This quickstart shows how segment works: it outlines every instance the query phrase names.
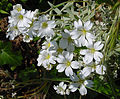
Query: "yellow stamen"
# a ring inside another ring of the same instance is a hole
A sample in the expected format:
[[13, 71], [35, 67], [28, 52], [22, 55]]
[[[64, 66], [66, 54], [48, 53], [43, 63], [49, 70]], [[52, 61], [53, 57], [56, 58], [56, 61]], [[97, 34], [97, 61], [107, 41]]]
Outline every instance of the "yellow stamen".
[[66, 66], [70, 66], [71, 64], [71, 62], [67, 61], [66, 64]]
[[84, 28], [82, 31], [82, 32], [85, 36], [87, 31], [85, 29]]
[[48, 27], [48, 26], [47, 22], [43, 22], [42, 25], [43, 30], [44, 29]]
[[93, 48], [91, 48], [90, 51], [91, 53], [95, 53], [96, 50]]
[[49, 48], [51, 44], [50, 45], [50, 41], [47, 45], [48, 49]]
[[19, 12], [22, 10], [19, 6], [17, 9], [18, 13]]
[[50, 57], [49, 53], [46, 57], [46, 59], [49, 59]]
[[72, 42], [72, 40], [70, 36], [68, 39], [68, 42]]
[[63, 49], [59, 48], [57, 50], [58, 53], [62, 53], [63, 51]]
[[22, 20], [23, 19], [23, 15], [19, 15], [18, 18]]
[[28, 38], [31, 36], [27, 35], [25, 37], [26, 39], [30, 39]]

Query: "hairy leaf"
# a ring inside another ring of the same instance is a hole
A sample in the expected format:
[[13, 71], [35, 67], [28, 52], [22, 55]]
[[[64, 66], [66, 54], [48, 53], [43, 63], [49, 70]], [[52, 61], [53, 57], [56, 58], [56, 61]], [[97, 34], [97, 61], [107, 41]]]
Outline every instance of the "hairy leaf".
[[10, 42], [5, 42], [4, 44], [1, 40], [0, 42], [0, 65], [8, 64], [12, 65], [17, 66], [21, 65], [22, 61], [22, 56], [20, 52], [19, 51], [15, 52], [14, 53], [11, 49], [12, 46]]

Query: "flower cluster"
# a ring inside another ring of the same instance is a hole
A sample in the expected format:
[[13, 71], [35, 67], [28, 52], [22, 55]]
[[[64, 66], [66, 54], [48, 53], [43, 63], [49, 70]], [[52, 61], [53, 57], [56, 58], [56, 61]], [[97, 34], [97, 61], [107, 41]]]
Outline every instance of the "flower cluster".
[[8, 38], [8, 36], [10, 40], [14, 40], [15, 38], [16, 37], [20, 35], [24, 36], [23, 37], [23, 41], [26, 42], [30, 42], [30, 40], [33, 40], [33, 36], [35, 36], [33, 34], [35, 33], [33, 27], [34, 29], [34, 23], [37, 18], [36, 16], [38, 12], [38, 10], [32, 11], [26, 11], [25, 8], [24, 10], [20, 4], [15, 5], [13, 6], [13, 10], [11, 12], [11, 16], [8, 17], [9, 21], [8, 22], [9, 24], [6, 37]]
[[[77, 21], [77, 19], [72, 23], [71, 21], [72, 27], [71, 29], [66, 29], [62, 26], [58, 29], [57, 21], [56, 23], [54, 19], [55, 18], [50, 19], [48, 15], [37, 16], [38, 10], [32, 11], [25, 11], [20, 4], [16, 4], [18, 5], [13, 6], [13, 11], [11, 11], [11, 15], [9, 18], [9, 27], [7, 32], [8, 32], [6, 37], [10, 37], [10, 40], [12, 40], [16, 37], [20, 35], [24, 36], [23, 37], [23, 41], [26, 42], [30, 42], [35, 37], [45, 38], [45, 40], [40, 51], [38, 58], [37, 57], [38, 66], [42, 66], [47, 69], [45, 70], [50, 70], [55, 67], [58, 72], [58, 73], [65, 72], [65, 75], [71, 79], [71, 82], [67, 85], [63, 83], [65, 82], [60, 82], [60, 84], [56, 86], [54, 84], [54, 88], [58, 94], [65, 95], [65, 94], [69, 95], [70, 91], [74, 93], [78, 89], [81, 95], [86, 95], [87, 91], [86, 86], [88, 87], [92, 87], [94, 85], [93, 84], [92, 80], [89, 80], [91, 73], [96, 73], [100, 75], [104, 75], [106, 70], [106, 67], [102, 64], [101, 60], [103, 57], [103, 55], [101, 51], [104, 45], [103, 43], [102, 45], [102, 41], [97, 41], [97, 37], [92, 31], [93, 24], [89, 19], [87, 22], [83, 22], [80, 17]], [[75, 52], [76, 48], [80, 48], [81, 49], [79, 53], [76, 53]], [[76, 57], [76, 54], [80, 55]], [[58, 40], [57, 36], [58, 37], [60, 38]], [[77, 71], [77, 74], [74, 72]], [[59, 31], [60, 33], [57, 32]], [[81, 59], [78, 58], [80, 57]]]
[[50, 37], [54, 35], [54, 32], [52, 28], [54, 28], [56, 26], [54, 21], [52, 21], [48, 20], [48, 17], [44, 15], [39, 17], [37, 17], [38, 11], [38, 9], [37, 9], [34, 11], [28, 11], [22, 8], [23, 7], [19, 4], [13, 6], [13, 10], [11, 12], [11, 16], [8, 17], [9, 21], [8, 22], [9, 24], [6, 37], [8, 38], [8, 36], [10, 40], [14, 40], [15, 38], [16, 37], [20, 35], [24, 36], [23, 37], [23, 41], [26, 42], [31, 42], [29, 41], [33, 40], [34, 37], [42, 37], [40, 38], [46, 37]]

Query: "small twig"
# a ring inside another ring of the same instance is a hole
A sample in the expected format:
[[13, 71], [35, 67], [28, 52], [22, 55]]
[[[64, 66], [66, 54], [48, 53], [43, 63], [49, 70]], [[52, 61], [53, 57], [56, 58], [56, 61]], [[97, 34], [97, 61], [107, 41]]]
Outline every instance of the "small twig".
[[67, 99], [66, 95], [64, 95], [64, 99]]
[[82, 99], [82, 96], [80, 95], [79, 99]]

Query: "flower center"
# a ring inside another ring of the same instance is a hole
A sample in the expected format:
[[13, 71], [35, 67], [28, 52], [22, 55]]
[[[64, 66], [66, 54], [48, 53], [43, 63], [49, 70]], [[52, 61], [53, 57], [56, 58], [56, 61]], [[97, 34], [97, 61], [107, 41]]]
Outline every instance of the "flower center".
[[90, 51], [91, 53], [95, 53], [96, 50], [93, 48], [91, 48]]
[[70, 66], [71, 64], [71, 62], [67, 61], [66, 64], [66, 66]]
[[23, 19], [23, 15], [19, 15], [18, 17], [21, 21]]
[[62, 53], [63, 51], [63, 49], [62, 48], [58, 48], [57, 51], [58, 53]]
[[50, 45], [50, 41], [47, 45], [48, 49], [49, 48], [51, 44]]
[[82, 31], [83, 35], [86, 35], [86, 31], [87, 32], [84, 28]]
[[44, 29], [48, 27], [48, 26], [47, 22], [43, 22], [42, 25], [43, 30]]
[[72, 42], [72, 40], [70, 36], [68, 39], [68, 42]]
[[64, 89], [63, 88], [59, 86], [58, 88], [60, 91], [64, 91]]
[[17, 9], [18, 13], [19, 12], [22, 10], [19, 6]]
[[48, 64], [48, 68], [50, 68], [50, 66], [52, 65]]
[[26, 39], [30, 39], [28, 38], [31, 36], [27, 35], [25, 37]]
[[78, 83], [81, 84], [85, 83], [84, 82], [84, 80], [83, 79], [79, 79]]
[[96, 69], [96, 65], [93, 65], [92, 68], [95, 69]]
[[18, 29], [17, 26], [14, 26], [14, 29]]
[[46, 59], [49, 59], [50, 58], [50, 54], [49, 53], [46, 57]]

